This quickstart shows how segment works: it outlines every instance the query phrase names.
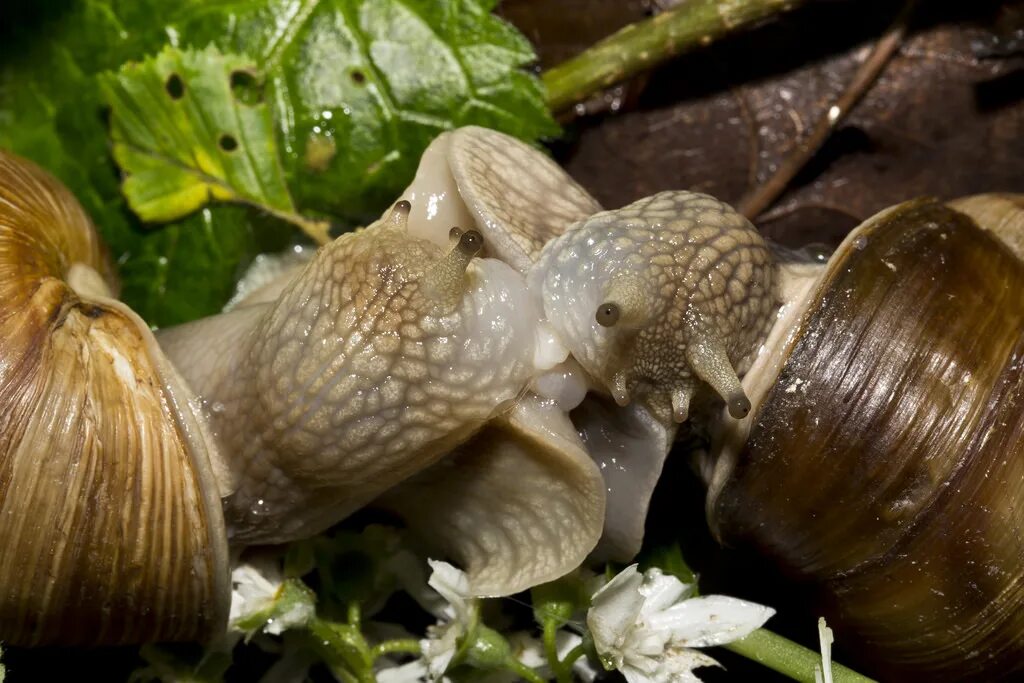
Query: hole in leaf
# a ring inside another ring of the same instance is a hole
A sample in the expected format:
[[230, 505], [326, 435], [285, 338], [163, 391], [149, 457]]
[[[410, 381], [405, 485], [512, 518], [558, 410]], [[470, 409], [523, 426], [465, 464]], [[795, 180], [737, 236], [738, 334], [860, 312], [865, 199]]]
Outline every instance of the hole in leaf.
[[176, 100], [180, 99], [184, 96], [185, 88], [183, 81], [178, 74], [172, 73], [167, 79], [165, 83], [165, 88], [170, 97]]
[[230, 84], [234, 98], [242, 103], [250, 105], [254, 105], [262, 103], [264, 99], [264, 93], [263, 84], [259, 78], [254, 73], [242, 70], [235, 70], [230, 75]]
[[237, 149], [238, 143], [234, 136], [225, 133], [221, 135], [218, 141], [218, 144], [221, 149], [226, 152], [231, 152]]
[[361, 70], [355, 69], [350, 72], [350, 76], [353, 82], [357, 84], [362, 84], [365, 82], [366, 78], [365, 74]]

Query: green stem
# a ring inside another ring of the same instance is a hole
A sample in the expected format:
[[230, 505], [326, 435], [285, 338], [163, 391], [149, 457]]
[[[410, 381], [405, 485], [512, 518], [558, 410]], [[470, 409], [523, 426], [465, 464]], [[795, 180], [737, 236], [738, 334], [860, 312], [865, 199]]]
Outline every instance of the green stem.
[[573, 666], [578, 659], [586, 655], [587, 649], [586, 640], [570, 650], [564, 659], [561, 663], [564, 668], [571, 672]]
[[336, 624], [315, 617], [307, 628], [313, 637], [311, 641], [332, 667], [348, 671], [358, 683], [373, 683], [374, 677], [372, 669], [373, 661], [369, 647], [359, 630], [348, 624]]
[[347, 621], [348, 625], [357, 630], [361, 628], [361, 611], [360, 604], [355, 601], [350, 601], [347, 607]]
[[397, 639], [379, 643], [371, 649], [370, 653], [373, 660], [385, 655], [395, 653], [421, 655], [421, 648], [418, 640], [412, 639]]
[[548, 683], [537, 672], [514, 658], [510, 658], [506, 665], [507, 669], [518, 676], [522, 680], [532, 683]]
[[548, 105], [553, 112], [559, 112], [597, 92], [683, 52], [707, 45], [737, 30], [796, 7], [805, 0], [732, 0], [728, 2], [717, 0], [686, 0], [675, 7], [651, 18], [628, 26], [592, 46], [580, 54], [546, 71], [542, 76], [547, 92]]
[[317, 245], [322, 245], [331, 241], [329, 234], [330, 223], [326, 221], [310, 219], [293, 212], [282, 211], [258, 204], [254, 205], [265, 211], [284, 221], [291, 223], [299, 228], [315, 241]]
[[[726, 644], [724, 648], [746, 657], [802, 683], [815, 683], [814, 671], [816, 666], [820, 668], [822, 661], [820, 653], [807, 648], [765, 629], [758, 629], [745, 638]], [[873, 683], [873, 680], [841, 665], [833, 663], [832, 667], [834, 683]]]
[[557, 650], [557, 632], [560, 625], [553, 619], [545, 619], [543, 623], [543, 641], [546, 657], [552, 672], [555, 676], [557, 683], [571, 683], [571, 678], [569, 674], [572, 668], [568, 668], [559, 660]]

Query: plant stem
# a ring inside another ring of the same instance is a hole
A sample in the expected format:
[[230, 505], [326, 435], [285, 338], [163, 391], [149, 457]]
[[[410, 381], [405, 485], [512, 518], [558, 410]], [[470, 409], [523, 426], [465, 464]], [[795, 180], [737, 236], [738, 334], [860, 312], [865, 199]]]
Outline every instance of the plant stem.
[[372, 683], [374, 679], [372, 668], [373, 660], [369, 647], [358, 628], [348, 624], [340, 624], [320, 619], [315, 617], [308, 626], [308, 631], [313, 637], [311, 641], [317, 650], [321, 652], [326, 662], [335, 670], [346, 670], [358, 683]]
[[397, 653], [419, 655], [421, 654], [421, 648], [418, 640], [410, 639], [397, 639], [379, 643], [371, 649], [371, 657], [375, 660], [384, 655]]
[[553, 619], [545, 619], [543, 625], [543, 642], [545, 650], [545, 654], [552, 672], [557, 683], [570, 683], [571, 679], [570, 675], [571, 669], [566, 667], [558, 658], [557, 645], [557, 634], [559, 623]]
[[796, 7], [805, 0], [685, 0], [678, 5], [649, 19], [629, 25], [576, 56], [546, 71], [542, 76], [550, 109], [557, 113], [586, 98], [597, 91], [611, 86], [637, 73], [648, 69], [678, 54], [710, 43], [737, 30]]
[[[766, 629], [758, 629], [745, 638], [726, 644], [724, 648], [746, 657], [802, 683], [815, 683], [814, 671], [816, 666], [820, 667], [822, 662], [821, 654], [804, 647]], [[839, 664], [832, 663], [833, 683], [873, 683], [873, 680]]]
[[507, 663], [507, 669], [516, 675], [522, 680], [532, 683], [546, 683], [544, 679], [534, 670], [513, 658]]
[[908, 19], [913, 5], [913, 0], [906, 2], [895, 21], [876, 44], [872, 52], [860, 66], [842, 95], [825, 110], [812, 132], [803, 141], [798, 141], [783, 163], [769, 179], [746, 196], [737, 205], [737, 210], [752, 221], [771, 205], [783, 192], [790, 182], [815, 154], [858, 102], [868, 91], [900, 46], [906, 32]]
[[264, 210], [280, 219], [291, 223], [299, 228], [314, 240], [317, 245], [322, 245], [331, 241], [329, 234], [330, 224], [326, 221], [309, 219], [296, 213], [277, 210], [266, 206], [254, 204], [259, 208]]
[[583, 642], [571, 649], [562, 662], [562, 666], [571, 672], [573, 666], [577, 660], [586, 655], [587, 650], [587, 646], [585, 642]]

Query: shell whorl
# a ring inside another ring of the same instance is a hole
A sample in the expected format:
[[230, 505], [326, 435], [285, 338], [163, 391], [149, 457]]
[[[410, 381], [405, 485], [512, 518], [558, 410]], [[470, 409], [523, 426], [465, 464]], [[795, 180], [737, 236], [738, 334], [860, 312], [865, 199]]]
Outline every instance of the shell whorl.
[[1020, 634], [1024, 628], [1024, 547], [1019, 530], [1024, 526], [1024, 422], [1020, 405], [1024, 386], [1024, 264], [960, 213], [928, 200], [896, 206], [865, 222], [837, 251], [793, 331], [780, 336], [778, 375], [747, 379], [769, 388], [749, 416], [749, 438], [722, 437], [715, 450], [718, 461], [708, 500], [710, 522], [727, 542], [754, 546], [777, 560], [789, 572], [822, 586], [834, 608], [830, 621], [846, 644], [857, 646], [893, 680], [932, 674], [946, 680], [987, 680], [1021, 674], [1023, 663]]
[[191, 409], [191, 396], [163, 357], [145, 323], [115, 300], [78, 293], [66, 280], [77, 272], [85, 290], [111, 289], [112, 271], [89, 220], [72, 196], [57, 181], [32, 164], [0, 150], [0, 374], [0, 605], [0, 640], [14, 644], [86, 644], [205, 639], [225, 625], [229, 592], [223, 523], [202, 429]]

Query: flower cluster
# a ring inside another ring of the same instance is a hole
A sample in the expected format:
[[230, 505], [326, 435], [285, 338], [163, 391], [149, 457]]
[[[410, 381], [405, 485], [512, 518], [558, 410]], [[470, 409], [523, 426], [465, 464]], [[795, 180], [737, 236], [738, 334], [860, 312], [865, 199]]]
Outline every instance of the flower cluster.
[[653, 568], [642, 574], [631, 564], [594, 594], [587, 622], [595, 648], [605, 668], [619, 670], [630, 683], [690, 683], [701, 680], [692, 672], [698, 667], [718, 665], [714, 659], [694, 649], [724, 644], [745, 637], [765, 623], [774, 613], [773, 609], [731, 597], [717, 595], [692, 597], [695, 587]]
[[[695, 649], [724, 644], [744, 637], [762, 626], [775, 612], [770, 608], [730, 597], [717, 595], [692, 598], [696, 588], [656, 569], [642, 573], [632, 564], [593, 594], [586, 616], [587, 633], [583, 636], [563, 631], [557, 657], [565, 657], [567, 651], [589, 638], [604, 668], [620, 670], [630, 683], [692, 683], [700, 680], [692, 671], [698, 667], [718, 665], [714, 659]], [[438, 624], [430, 628], [427, 638], [421, 641], [422, 659], [387, 672], [387, 681], [441, 680], [459, 653], [465, 650], [480, 629], [478, 603], [470, 597], [469, 583], [465, 574], [446, 562], [429, 561], [433, 571], [428, 584], [447, 601]], [[546, 663], [540, 645], [527, 642], [516, 658], [524, 664], [541, 669]], [[587, 666], [585, 658], [577, 661], [576, 674], [584, 680], [592, 680], [595, 672]], [[399, 671], [417, 678], [398, 677]]]

